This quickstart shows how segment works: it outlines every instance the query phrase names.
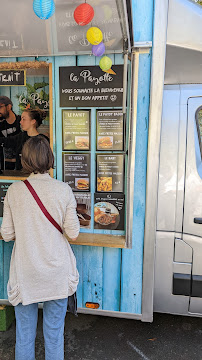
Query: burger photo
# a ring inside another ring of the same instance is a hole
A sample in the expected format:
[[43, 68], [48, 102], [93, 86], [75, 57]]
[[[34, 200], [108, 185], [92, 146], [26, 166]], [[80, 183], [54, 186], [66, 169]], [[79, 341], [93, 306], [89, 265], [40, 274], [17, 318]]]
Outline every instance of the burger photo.
[[89, 180], [87, 179], [78, 179], [76, 185], [77, 189], [89, 189]]
[[98, 138], [98, 144], [99, 148], [105, 149], [109, 149], [112, 148], [113, 144], [112, 139], [113, 141], [113, 137], [111, 137], [105, 136], [107, 137], [102, 137]]
[[81, 149], [89, 149], [89, 139], [88, 137], [84, 138], [84, 137], [81, 138], [75, 137], [75, 144], [76, 148]]

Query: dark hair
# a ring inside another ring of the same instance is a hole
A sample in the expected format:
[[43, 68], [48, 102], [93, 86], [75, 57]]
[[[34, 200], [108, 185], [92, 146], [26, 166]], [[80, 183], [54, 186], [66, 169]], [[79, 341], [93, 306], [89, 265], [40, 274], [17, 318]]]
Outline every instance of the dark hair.
[[11, 99], [6, 96], [0, 96], [0, 103], [5, 105], [6, 106], [10, 104], [12, 107], [13, 105], [13, 104], [11, 100]]
[[22, 151], [22, 155], [21, 162], [24, 170], [29, 173], [42, 173], [40, 174], [46, 173], [49, 169], [54, 167], [54, 156], [49, 144], [45, 137], [38, 135], [27, 140], [23, 147]]
[[37, 128], [41, 125], [43, 121], [46, 117], [47, 116], [46, 112], [38, 108], [33, 109], [29, 108], [31, 109], [25, 109], [24, 112], [27, 112], [32, 120], [36, 120], [36, 128]]

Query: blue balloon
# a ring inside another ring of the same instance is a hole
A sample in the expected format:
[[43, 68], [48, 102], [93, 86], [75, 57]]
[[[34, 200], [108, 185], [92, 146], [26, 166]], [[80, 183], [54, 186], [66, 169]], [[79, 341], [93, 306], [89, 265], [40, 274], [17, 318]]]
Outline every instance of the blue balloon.
[[55, 10], [55, 5], [54, 0], [34, 0], [33, 3], [33, 9], [35, 13], [40, 19], [44, 20], [48, 19], [54, 14]]

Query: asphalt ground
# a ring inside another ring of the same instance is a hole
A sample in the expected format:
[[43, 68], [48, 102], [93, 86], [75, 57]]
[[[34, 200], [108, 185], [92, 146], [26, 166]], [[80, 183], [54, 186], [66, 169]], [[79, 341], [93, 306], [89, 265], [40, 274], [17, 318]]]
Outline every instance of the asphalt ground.
[[[153, 323], [144, 323], [140, 321], [134, 320], [79, 314], [78, 319], [71, 314], [67, 314], [65, 328], [65, 360], [164, 360], [202, 360], [202, 319], [161, 314], [154, 314], [154, 319]], [[15, 321], [6, 332], [0, 332], [0, 360], [14, 360], [15, 330]], [[36, 342], [36, 360], [44, 360], [44, 350], [42, 328], [42, 310], [39, 310], [39, 315], [38, 330]]]

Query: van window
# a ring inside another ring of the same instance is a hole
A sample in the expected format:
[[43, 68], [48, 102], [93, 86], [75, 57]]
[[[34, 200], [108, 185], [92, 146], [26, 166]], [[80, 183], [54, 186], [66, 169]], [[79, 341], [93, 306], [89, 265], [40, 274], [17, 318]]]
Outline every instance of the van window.
[[199, 174], [201, 177], [202, 179], [202, 106], [201, 106], [196, 110], [195, 121], [195, 142], [196, 160], [197, 167]]

